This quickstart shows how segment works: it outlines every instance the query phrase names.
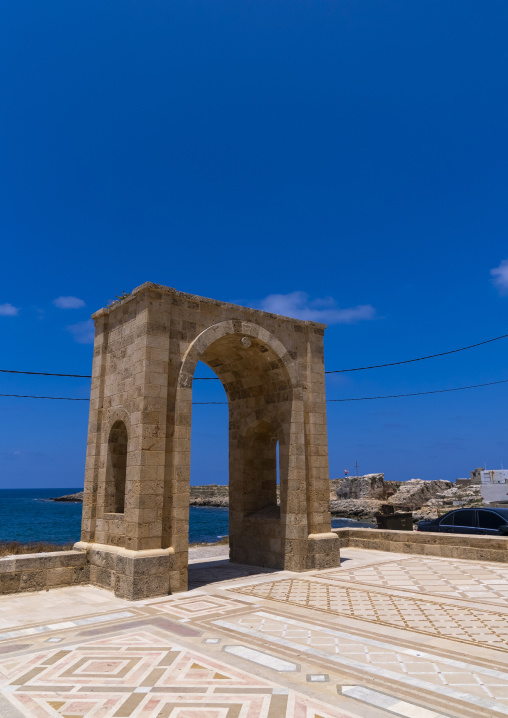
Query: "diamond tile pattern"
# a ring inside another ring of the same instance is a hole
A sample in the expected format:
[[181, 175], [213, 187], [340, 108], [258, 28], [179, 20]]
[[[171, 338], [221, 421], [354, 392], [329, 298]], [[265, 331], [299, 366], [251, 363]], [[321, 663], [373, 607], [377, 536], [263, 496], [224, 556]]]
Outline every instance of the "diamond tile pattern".
[[392, 561], [351, 569], [335, 569], [319, 574], [324, 578], [378, 586], [394, 588], [439, 595], [444, 595], [471, 600], [488, 601], [508, 606], [508, 566], [504, 564], [483, 564], [461, 561], [420, 557], [414, 557], [403, 560]]
[[194, 617], [203, 616], [220, 611], [224, 611], [237, 609], [243, 605], [239, 602], [216, 597], [204, 596], [192, 599], [158, 602], [154, 607], [159, 610], [169, 613], [175, 617], [187, 618]]
[[428, 653], [401, 649], [389, 643], [359, 637], [351, 633], [324, 628], [304, 622], [289, 619], [263, 611], [253, 611], [252, 613], [227, 619], [229, 625], [234, 624], [241, 628], [261, 633], [275, 642], [288, 641], [304, 646], [310, 646], [326, 653], [363, 664], [367, 668], [382, 668], [396, 674], [417, 678], [436, 685], [437, 690], [441, 685], [460, 690], [468, 694], [494, 699], [508, 705], [508, 672], [492, 675], [472, 665], [462, 665], [459, 661], [447, 660], [440, 660], [439, 656]]
[[505, 615], [491, 611], [409, 597], [394, 596], [389, 594], [362, 589], [303, 579], [284, 579], [230, 589], [237, 593], [320, 610], [329, 613], [382, 624], [435, 636], [485, 645], [503, 650], [508, 650], [508, 622]]

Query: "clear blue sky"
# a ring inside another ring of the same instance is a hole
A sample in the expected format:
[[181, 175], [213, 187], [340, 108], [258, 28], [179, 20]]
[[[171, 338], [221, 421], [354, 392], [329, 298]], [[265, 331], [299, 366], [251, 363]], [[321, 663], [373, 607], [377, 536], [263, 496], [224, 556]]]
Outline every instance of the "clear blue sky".
[[[23, 1], [0, 4], [0, 224], [1, 238], [0, 327], [2, 368], [89, 374], [91, 369], [90, 314], [124, 291], [150, 280], [192, 293], [329, 321], [325, 343], [327, 369], [394, 361], [455, 348], [508, 332], [508, 200], [508, 45], [507, 0], [333, 0], [198, 0]], [[453, 479], [482, 464], [508, 467], [508, 384], [489, 388], [433, 396], [328, 405], [331, 477], [339, 476], [357, 460], [362, 473], [384, 471], [387, 479]], [[83, 479], [88, 406], [84, 403], [0, 398], [0, 486], [79, 486]], [[431, 390], [508, 378], [508, 339], [477, 349], [412, 365], [338, 376], [327, 381], [330, 399]], [[194, 407], [192, 483], [227, 482], [227, 407]], [[0, 374], [1, 393], [88, 397], [88, 381]], [[205, 381], [195, 387], [195, 398], [222, 400], [222, 386]]]

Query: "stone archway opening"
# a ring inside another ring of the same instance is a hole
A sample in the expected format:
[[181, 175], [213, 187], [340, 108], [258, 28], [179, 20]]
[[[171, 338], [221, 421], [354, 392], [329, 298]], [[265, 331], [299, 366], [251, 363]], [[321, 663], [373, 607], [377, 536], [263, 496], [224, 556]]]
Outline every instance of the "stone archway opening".
[[[211, 341], [205, 350], [194, 352], [191, 365], [182, 367], [182, 376], [192, 371], [198, 360], [208, 366], [219, 378], [227, 395], [229, 416], [229, 534], [230, 558], [233, 562], [280, 569], [283, 565], [282, 546], [281, 511], [285, 512], [285, 501], [287, 493], [288, 455], [284, 449], [286, 445], [285, 434], [291, 422], [293, 394], [291, 379], [282, 359], [267, 343], [253, 336], [233, 332]], [[277, 499], [277, 475], [281, 477], [281, 506]], [[186, 392], [191, 399], [193, 393], [191, 385]], [[187, 529], [182, 526], [180, 535]], [[189, 427], [189, 439], [192, 433]]]

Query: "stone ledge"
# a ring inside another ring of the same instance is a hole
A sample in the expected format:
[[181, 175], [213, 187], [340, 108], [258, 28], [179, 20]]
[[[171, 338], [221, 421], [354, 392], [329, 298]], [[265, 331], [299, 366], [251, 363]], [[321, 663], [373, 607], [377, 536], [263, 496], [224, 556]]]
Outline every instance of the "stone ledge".
[[175, 554], [175, 549], [171, 547], [164, 549], [152, 549], [134, 550], [108, 544], [94, 543], [80, 541], [73, 545], [75, 550], [69, 553], [92, 551], [99, 551], [111, 554], [115, 554], [134, 559], [171, 556]]
[[67, 551], [17, 555], [0, 559], [0, 595], [5, 594], [43, 590], [53, 588], [89, 583], [89, 568], [86, 553], [78, 551], [71, 550]]
[[374, 529], [349, 528], [331, 529], [339, 538], [340, 546], [399, 553], [403, 553], [448, 558], [453, 558], [508, 563], [508, 538], [495, 536], [489, 536], [424, 532], [393, 531]]

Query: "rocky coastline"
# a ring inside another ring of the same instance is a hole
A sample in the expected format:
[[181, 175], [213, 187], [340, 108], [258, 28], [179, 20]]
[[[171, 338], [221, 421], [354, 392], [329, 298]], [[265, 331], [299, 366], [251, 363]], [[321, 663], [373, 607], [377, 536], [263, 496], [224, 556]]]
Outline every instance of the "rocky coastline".
[[83, 496], [84, 492], [82, 491], [74, 494], [66, 495], [58, 497], [48, 498], [49, 501], [61, 502], [78, 503], [83, 503]]
[[376, 514], [381, 512], [382, 505], [392, 506], [394, 511], [412, 512], [414, 522], [424, 519], [436, 518], [439, 514], [460, 506], [475, 506], [483, 504], [479, 485], [459, 486], [449, 481], [413, 479], [404, 482], [384, 481], [384, 474], [370, 474], [364, 476], [331, 480], [330, 510], [333, 516], [373, 522]]
[[[330, 513], [335, 517], [375, 523], [375, 515], [380, 512], [383, 504], [392, 505], [395, 511], [411, 511], [415, 521], [428, 518], [436, 518], [438, 514], [459, 506], [471, 506], [482, 505], [480, 486], [457, 486], [450, 481], [413, 479], [402, 482], [384, 481], [384, 475], [380, 473], [348, 478], [330, 480]], [[217, 507], [228, 508], [229, 503], [228, 485], [190, 486], [190, 506]], [[50, 500], [61, 502], [83, 502], [83, 491], [74, 494], [57, 497]]]
[[[213, 484], [205, 486], [190, 486], [190, 500], [189, 504], [192, 506], [229, 507], [229, 489], [228, 485], [217, 485]], [[50, 501], [72, 503], [82, 503], [84, 491], [72, 494], [49, 498]]]

